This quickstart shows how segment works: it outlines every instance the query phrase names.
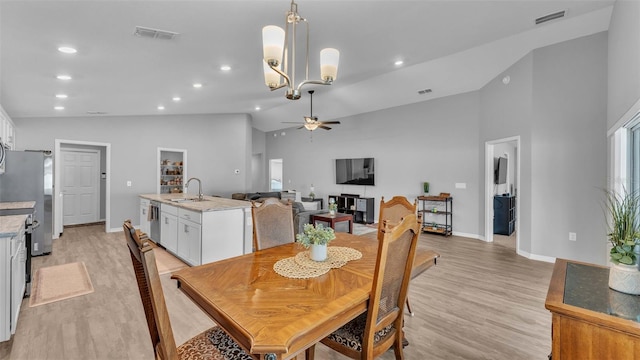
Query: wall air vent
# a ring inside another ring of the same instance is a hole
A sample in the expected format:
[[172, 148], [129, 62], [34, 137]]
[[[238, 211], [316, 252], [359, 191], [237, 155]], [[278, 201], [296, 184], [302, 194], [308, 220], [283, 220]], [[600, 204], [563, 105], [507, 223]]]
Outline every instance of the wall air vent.
[[564, 17], [566, 14], [566, 10], [562, 10], [564, 11], [561, 11], [543, 16], [536, 19], [535, 20], [535, 24], [537, 25], [556, 19]]
[[420, 90], [419, 89], [418, 94], [423, 95], [428, 94], [432, 92], [432, 89], [422, 89], [424, 90]]
[[150, 28], [140, 26], [136, 26], [134, 33], [135, 37], [136, 36], [157, 39], [171, 40], [180, 34], [178, 33], [169, 31]]
[[107, 112], [101, 111], [87, 111], [86, 113], [90, 115], [103, 115], [107, 114]]

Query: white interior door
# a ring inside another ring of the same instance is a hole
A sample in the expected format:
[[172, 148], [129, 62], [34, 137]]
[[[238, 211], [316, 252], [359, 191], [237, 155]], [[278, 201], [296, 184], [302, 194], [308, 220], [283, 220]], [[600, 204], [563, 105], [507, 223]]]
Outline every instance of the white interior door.
[[99, 163], [100, 155], [98, 150], [85, 150], [67, 149], [61, 151], [62, 163], [61, 179], [63, 199], [63, 225], [69, 225], [90, 223], [99, 221], [99, 184], [100, 168]]

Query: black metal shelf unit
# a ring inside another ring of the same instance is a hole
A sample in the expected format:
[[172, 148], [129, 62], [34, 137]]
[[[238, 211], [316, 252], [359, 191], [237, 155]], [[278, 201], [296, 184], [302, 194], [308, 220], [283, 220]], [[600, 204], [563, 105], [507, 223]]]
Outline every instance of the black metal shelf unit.
[[421, 219], [422, 229], [423, 232], [435, 233], [447, 236], [452, 235], [452, 217], [453, 213], [452, 200], [452, 196], [444, 196], [419, 196], [418, 199], [421, 203], [421, 209], [419, 209], [419, 215]]

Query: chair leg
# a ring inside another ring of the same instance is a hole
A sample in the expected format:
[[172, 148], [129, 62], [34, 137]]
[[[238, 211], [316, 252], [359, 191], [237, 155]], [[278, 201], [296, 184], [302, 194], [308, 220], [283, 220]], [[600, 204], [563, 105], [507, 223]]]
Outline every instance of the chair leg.
[[314, 360], [315, 356], [315, 344], [305, 350], [305, 359], [308, 360]]
[[406, 303], [407, 309], [410, 315], [411, 316], [413, 317], [415, 315], [411, 308], [410, 302], [408, 297], [407, 296]]

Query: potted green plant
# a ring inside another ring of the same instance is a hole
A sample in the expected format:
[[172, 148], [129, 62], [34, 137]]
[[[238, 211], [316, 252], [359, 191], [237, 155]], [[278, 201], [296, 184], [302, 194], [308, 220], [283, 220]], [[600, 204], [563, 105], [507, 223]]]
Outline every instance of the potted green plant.
[[329, 212], [331, 216], [335, 215], [337, 211], [337, 205], [332, 198], [331, 200], [330, 198], [329, 208]]
[[333, 229], [329, 227], [324, 227], [321, 223], [316, 226], [312, 224], [305, 224], [303, 233], [297, 234], [296, 237], [296, 242], [297, 242], [306, 248], [310, 248], [310, 258], [315, 261], [324, 261], [327, 257], [327, 244], [335, 238], [335, 234]]
[[640, 295], [640, 272], [638, 266], [638, 253], [636, 252], [640, 247], [640, 224], [638, 217], [640, 214], [640, 197], [636, 192], [629, 193], [625, 191], [620, 194], [614, 191], [606, 191], [606, 209], [608, 213], [609, 222], [608, 235], [608, 240], [611, 244], [610, 256], [612, 264], [609, 277], [609, 287], [618, 291], [630, 294]]

